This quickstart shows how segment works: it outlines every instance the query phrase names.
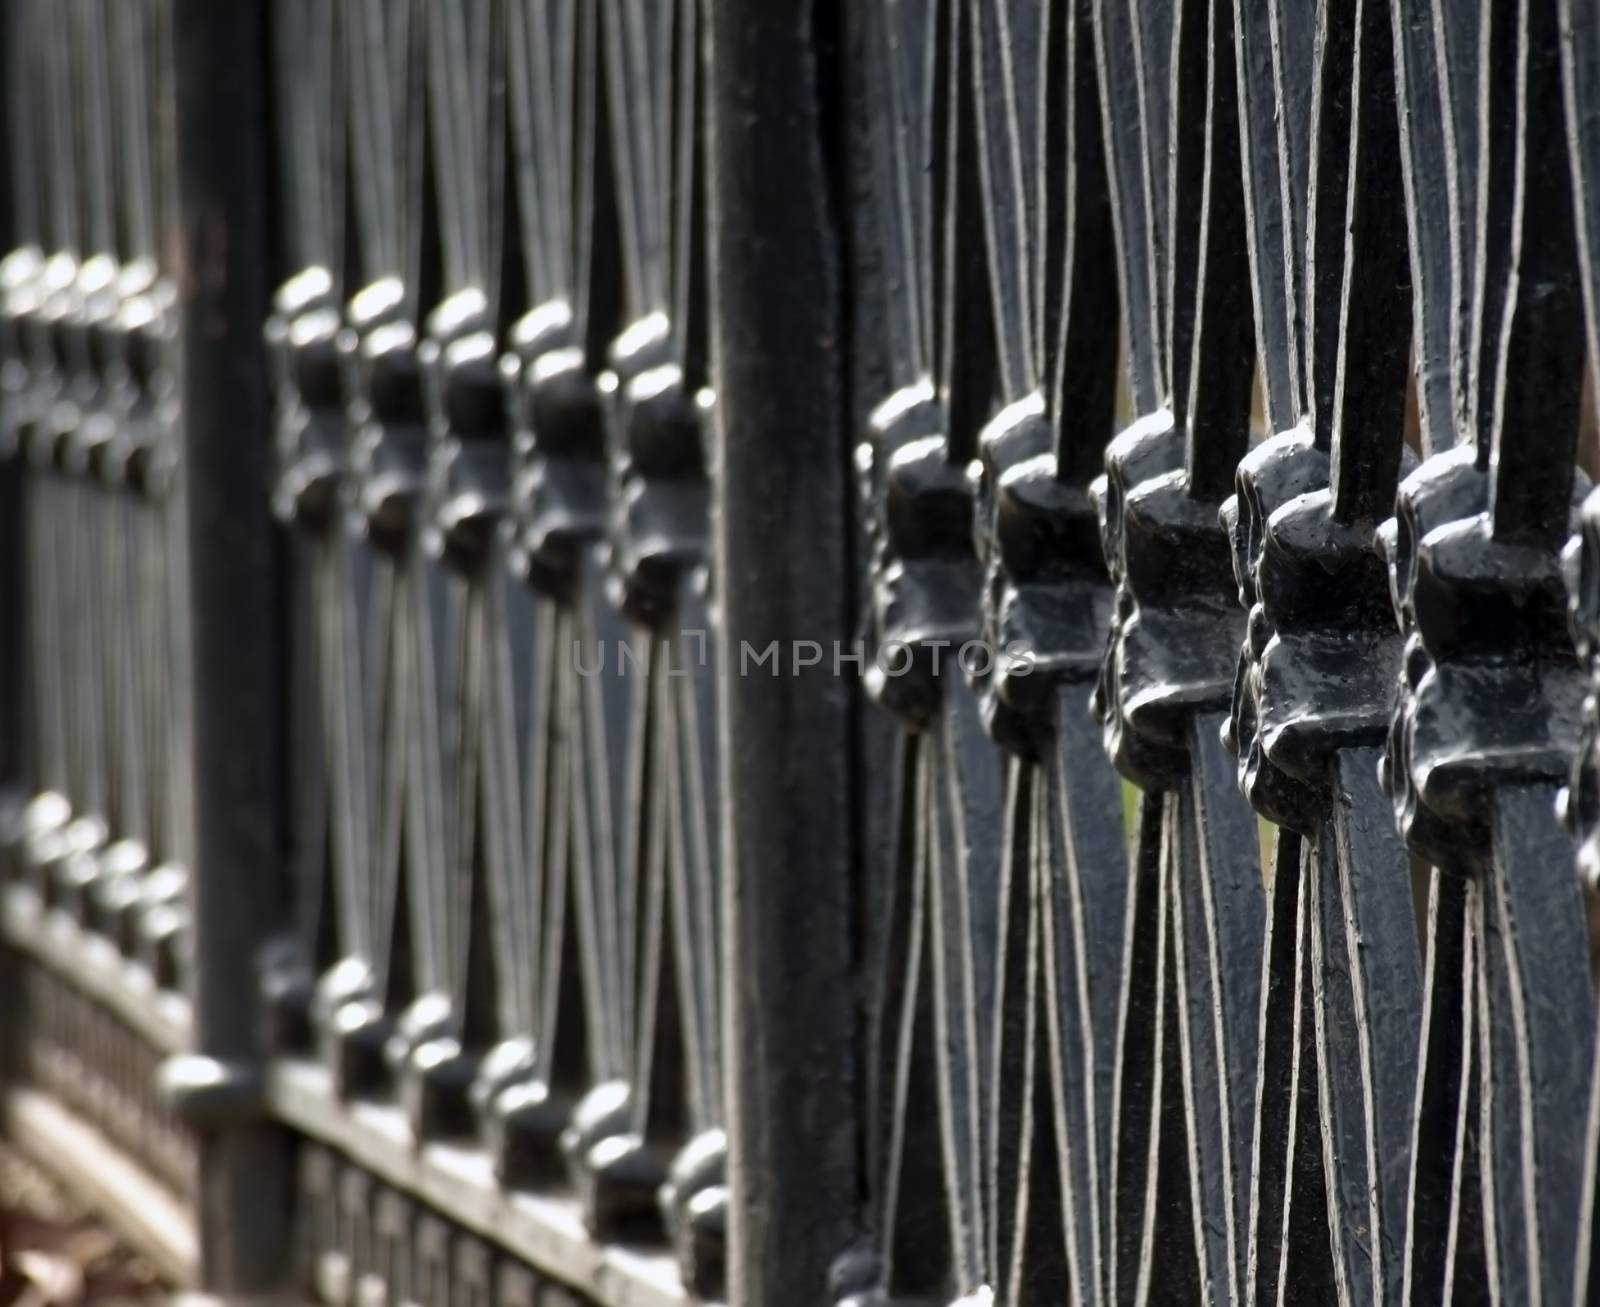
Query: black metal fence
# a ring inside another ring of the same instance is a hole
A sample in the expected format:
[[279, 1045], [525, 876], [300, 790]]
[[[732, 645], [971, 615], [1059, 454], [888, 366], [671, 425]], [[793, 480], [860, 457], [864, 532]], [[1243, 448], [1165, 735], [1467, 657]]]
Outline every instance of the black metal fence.
[[974, 1304], [1570, 1303], [1590, 1301], [1600, 1103], [1588, 921], [1600, 855], [1600, 507], [1584, 471], [1600, 289], [1600, 10], [1577, 0], [5, 0], [6, 202], [0, 292], [0, 761], [7, 852], [0, 889], [0, 1127], [97, 1202], [181, 1289], [335, 1304]]

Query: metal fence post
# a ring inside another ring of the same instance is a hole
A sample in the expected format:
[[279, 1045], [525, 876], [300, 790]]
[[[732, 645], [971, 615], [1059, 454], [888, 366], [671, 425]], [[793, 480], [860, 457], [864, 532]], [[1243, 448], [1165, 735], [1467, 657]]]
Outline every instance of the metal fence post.
[[[753, 1307], [798, 1307], [823, 1301], [829, 1264], [854, 1238], [857, 1207], [852, 976], [856, 675], [827, 656], [850, 638], [848, 491], [840, 273], [822, 103], [828, 96], [832, 5], [808, 0], [724, 0], [710, 7], [713, 363], [716, 391], [717, 574], [723, 613], [724, 793], [726, 984], [731, 1202], [729, 1300]], [[826, 652], [818, 666], [796, 667], [792, 642], [816, 640]], [[763, 652], [776, 640], [779, 666], [756, 667], [741, 651]]]
[[268, 508], [268, 396], [259, 328], [267, 307], [269, 259], [264, 6], [251, 1], [171, 0], [170, 21], [174, 75], [174, 159], [179, 328], [188, 586], [182, 640], [192, 679], [185, 728], [193, 771], [194, 1052], [165, 1066], [162, 1081], [176, 1111], [195, 1128], [199, 1142], [198, 1215], [203, 1289], [228, 1298], [277, 1289], [286, 1273], [287, 1156], [281, 1136], [260, 1112], [254, 955], [277, 921], [280, 843], [280, 679], [276, 545]]

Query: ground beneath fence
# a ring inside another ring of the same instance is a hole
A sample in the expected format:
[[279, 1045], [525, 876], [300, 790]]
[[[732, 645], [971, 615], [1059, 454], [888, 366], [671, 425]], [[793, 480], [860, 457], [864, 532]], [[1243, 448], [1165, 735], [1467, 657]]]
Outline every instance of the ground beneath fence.
[[69, 1307], [74, 1304], [145, 1304], [163, 1300], [168, 1292], [152, 1267], [124, 1244], [116, 1234], [40, 1169], [0, 1143], [0, 1307]]

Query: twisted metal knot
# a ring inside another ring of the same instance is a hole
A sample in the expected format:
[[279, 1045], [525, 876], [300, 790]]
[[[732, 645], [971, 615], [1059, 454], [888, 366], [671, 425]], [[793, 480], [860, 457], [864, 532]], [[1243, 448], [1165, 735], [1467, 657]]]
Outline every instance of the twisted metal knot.
[[1239, 493], [1226, 520], [1233, 537], [1241, 597], [1251, 609], [1236, 682], [1233, 711], [1223, 739], [1240, 759], [1240, 787], [1258, 811], [1277, 823], [1309, 834], [1328, 816], [1336, 793], [1331, 767], [1337, 751], [1382, 741], [1387, 730], [1392, 691], [1389, 669], [1398, 657], [1400, 638], [1393, 621], [1386, 567], [1372, 522], [1339, 520], [1328, 478], [1329, 459], [1304, 433], [1294, 432], [1267, 440], [1242, 462], [1238, 477]]
[[500, 366], [514, 432], [512, 490], [516, 521], [511, 563], [518, 574], [541, 591], [558, 598], [571, 596], [584, 554], [607, 530], [605, 407], [599, 384], [587, 367], [584, 349], [568, 305], [558, 303], [533, 309], [512, 327], [511, 346]]
[[707, 391], [694, 391], [675, 357], [666, 318], [656, 315], [642, 320], [624, 332], [613, 347], [613, 472], [617, 490], [614, 506], [618, 597], [624, 612], [649, 626], [667, 623], [677, 610], [679, 591], [685, 580], [704, 582], [710, 487], [706, 472], [704, 420], [712, 398]]
[[1217, 525], [1218, 506], [1191, 495], [1183, 465], [1183, 446], [1170, 412], [1162, 411], [1136, 421], [1107, 446], [1105, 474], [1094, 483], [1106, 563], [1116, 587], [1115, 608], [1091, 708], [1103, 726], [1106, 751], [1119, 771], [1146, 791], [1171, 788], [1188, 771], [1187, 724], [1197, 712], [1228, 707], [1234, 681], [1234, 652], [1242, 638], [1243, 616], [1237, 608], [1230, 544]]
[[426, 473], [426, 411], [415, 327], [403, 316], [404, 290], [396, 279], [382, 279], [364, 288], [350, 300], [347, 311], [349, 329], [339, 334], [338, 345], [346, 399], [346, 419], [350, 442], [350, 488], [345, 500], [352, 532], [388, 554], [403, 552], [422, 504]]
[[[1444, 869], [1465, 872], [1481, 864], [1491, 846], [1492, 800], [1495, 790], [1563, 778], [1576, 747], [1584, 678], [1568, 634], [1566, 593], [1560, 560], [1553, 550], [1496, 539], [1488, 509], [1488, 478], [1468, 449], [1459, 449], [1427, 460], [1401, 483], [1396, 517], [1380, 532], [1389, 560], [1395, 610], [1406, 638], [1397, 701], [1380, 775], [1391, 796], [1403, 835], [1414, 852]], [[1576, 475], [1571, 505], [1575, 523], [1588, 482]]]
[[728, 1143], [724, 1129], [711, 1128], [695, 1136], [676, 1155], [658, 1197], [667, 1228], [672, 1231], [685, 1283], [699, 1296], [711, 1297], [719, 1291], [725, 1272], [726, 1246], [730, 1199], [728, 1183]]
[[1258, 579], [1269, 518], [1293, 498], [1327, 483], [1328, 463], [1326, 453], [1316, 447], [1309, 432], [1298, 429], [1274, 435], [1249, 451], [1236, 470], [1236, 493], [1222, 504], [1220, 519], [1231, 543], [1240, 605], [1248, 613], [1246, 636], [1240, 651], [1229, 719], [1223, 730], [1223, 743], [1238, 759], [1238, 787], [1258, 812], [1283, 826], [1315, 806], [1307, 786], [1268, 758], [1263, 737], [1260, 704], [1260, 662], [1273, 635], [1260, 599]]
[[974, 676], [985, 727], [996, 742], [1025, 758], [1037, 756], [1040, 738], [1053, 729], [1056, 688], [1065, 681], [1091, 679], [1098, 669], [1102, 650], [1098, 635], [1109, 621], [1113, 597], [1099, 546], [1099, 530], [1094, 501], [1085, 487], [1061, 479], [1052, 426], [1038, 395], [1003, 408], [979, 434], [980, 457], [969, 470], [975, 502], [974, 538], [984, 571], [980, 624], [986, 671]]
[[278, 471], [272, 494], [274, 513], [283, 521], [318, 531], [327, 530], [337, 518], [343, 459], [342, 391], [338, 347], [340, 314], [332, 277], [325, 268], [307, 268], [280, 286], [263, 332], [273, 367], [276, 395], [275, 445]]
[[59, 327], [70, 339], [69, 390], [74, 399], [76, 423], [70, 434], [65, 435], [62, 457], [66, 469], [77, 475], [91, 477], [110, 483], [119, 423], [116, 404], [121, 363], [117, 326], [122, 290], [121, 267], [111, 256], [99, 255], [82, 263], [79, 276], [80, 296], [76, 311]]
[[111, 440], [111, 426], [103, 411], [103, 389], [93, 339], [116, 315], [116, 263], [107, 255], [96, 255], [72, 263], [71, 282], [55, 285], [39, 316], [50, 370], [58, 382], [53, 402], [49, 404], [39, 431], [38, 459], [71, 476], [95, 474], [103, 448]]
[[972, 547], [973, 489], [965, 469], [948, 460], [944, 412], [930, 388], [919, 386], [900, 389], [877, 406], [869, 420], [869, 437], [857, 448], [862, 492], [873, 514], [869, 620], [875, 657], [864, 678], [867, 691], [877, 704], [915, 730], [933, 718], [940, 700], [939, 678], [947, 650], [952, 653], [975, 634], [982, 576]]
[[418, 349], [429, 426], [428, 509], [423, 545], [428, 553], [459, 571], [470, 572], [481, 566], [490, 553], [510, 504], [510, 465], [498, 351], [488, 301], [481, 292], [471, 288], [450, 296], [430, 315], [428, 336]]
[[65, 322], [76, 310], [78, 287], [78, 262], [70, 255], [58, 252], [44, 259], [35, 276], [13, 290], [12, 319], [18, 324], [26, 392], [19, 409], [18, 445], [30, 466], [42, 470], [59, 466], [57, 436], [61, 426], [57, 411], [63, 401], [70, 368], [70, 331]]
[[[152, 498], [171, 488], [177, 465], [176, 441], [171, 438], [177, 411], [175, 377], [167, 361], [174, 340], [171, 285], [160, 279], [152, 261], [136, 260], [123, 265], [117, 311], [103, 334], [104, 366], [112, 392], [109, 403], [118, 416], [116, 433], [101, 472], [107, 481]], [[337, 361], [333, 362], [331, 388], [334, 406], [338, 403]]]

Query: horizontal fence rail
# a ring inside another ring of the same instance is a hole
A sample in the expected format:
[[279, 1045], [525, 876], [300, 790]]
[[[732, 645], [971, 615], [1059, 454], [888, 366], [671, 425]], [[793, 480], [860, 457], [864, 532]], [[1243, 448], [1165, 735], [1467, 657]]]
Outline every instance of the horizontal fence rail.
[[1592, 369], [1600, 343], [1600, 12], [1577, 0], [9, 0], [0, 10], [6, 134], [0, 347], [0, 1134], [41, 1158], [148, 1256], [175, 1291], [356, 1306], [471, 1302], [520, 1307], [1599, 1303], [1595, 889], [1600, 868], [1600, 469]]

